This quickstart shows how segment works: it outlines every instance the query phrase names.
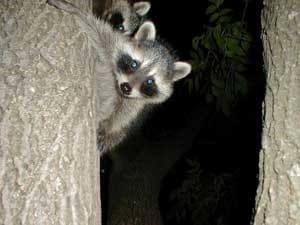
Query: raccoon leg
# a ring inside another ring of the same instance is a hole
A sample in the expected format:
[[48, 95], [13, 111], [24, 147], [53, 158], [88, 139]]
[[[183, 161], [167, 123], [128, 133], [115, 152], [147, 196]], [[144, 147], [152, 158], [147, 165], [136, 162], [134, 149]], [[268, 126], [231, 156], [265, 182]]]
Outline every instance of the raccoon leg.
[[120, 132], [108, 133], [103, 128], [99, 128], [97, 132], [97, 146], [100, 153], [102, 155], [107, 152], [110, 151], [124, 140], [126, 136], [124, 132]]
[[118, 145], [124, 140], [126, 136], [124, 132], [116, 132], [114, 133], [110, 133], [106, 135], [105, 140], [105, 144], [109, 151], [111, 150]]

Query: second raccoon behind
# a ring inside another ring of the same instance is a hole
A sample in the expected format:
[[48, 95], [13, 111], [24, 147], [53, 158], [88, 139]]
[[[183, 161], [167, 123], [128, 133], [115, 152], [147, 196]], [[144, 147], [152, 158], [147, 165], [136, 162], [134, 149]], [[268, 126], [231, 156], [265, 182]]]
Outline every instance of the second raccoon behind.
[[132, 35], [144, 21], [145, 16], [149, 11], [151, 7], [150, 2], [142, 1], [131, 4], [126, 0], [113, 0], [108, 2], [105, 7], [105, 9], [101, 18], [102, 18], [112, 25], [115, 30], [126, 35]]
[[101, 154], [106, 151], [111, 149], [125, 137], [131, 124], [145, 107], [161, 103], [168, 99], [173, 92], [173, 86], [174, 82], [181, 79], [190, 73], [191, 69], [190, 64], [176, 60], [168, 49], [156, 40], [156, 30], [153, 22], [144, 22], [137, 31], [134, 37], [130, 38], [113, 30], [111, 26], [104, 21], [98, 19], [92, 15], [82, 11], [73, 5], [62, 0], [48, 0], [49, 4], [68, 12], [77, 15], [80, 19], [80, 25], [82, 29], [87, 35], [96, 51], [98, 56], [96, 68], [96, 80], [95, 84], [96, 92], [96, 118], [99, 123], [99, 139]]

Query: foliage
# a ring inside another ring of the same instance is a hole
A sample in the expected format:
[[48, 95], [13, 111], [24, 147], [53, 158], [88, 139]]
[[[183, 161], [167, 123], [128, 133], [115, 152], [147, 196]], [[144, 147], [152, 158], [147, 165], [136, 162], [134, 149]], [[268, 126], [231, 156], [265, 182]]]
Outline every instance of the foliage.
[[170, 208], [167, 214], [167, 218], [168, 224], [181, 224], [204, 225], [226, 225], [230, 223], [234, 208], [237, 204], [235, 202], [237, 198], [235, 195], [236, 191], [235, 190], [234, 179], [237, 179], [231, 174], [225, 173], [221, 174], [209, 173], [202, 170], [199, 161], [187, 159], [187, 163], [189, 168], [186, 173], [186, 176], [181, 185], [170, 193], [169, 202]]
[[192, 49], [191, 53], [193, 69], [193, 76], [186, 80], [186, 83], [190, 92], [196, 92], [204, 96], [208, 103], [215, 103], [217, 108], [227, 115], [231, 114], [239, 99], [247, 94], [249, 87], [249, 82], [246, 78], [247, 72], [249, 68], [249, 55], [252, 39], [250, 34], [247, 30], [244, 22], [234, 19], [233, 11], [228, 8], [223, 8], [224, 0], [209, 0], [210, 4], [206, 10], [206, 13], [209, 17], [209, 23], [205, 25], [204, 32], [201, 36], [194, 37], [192, 44]]

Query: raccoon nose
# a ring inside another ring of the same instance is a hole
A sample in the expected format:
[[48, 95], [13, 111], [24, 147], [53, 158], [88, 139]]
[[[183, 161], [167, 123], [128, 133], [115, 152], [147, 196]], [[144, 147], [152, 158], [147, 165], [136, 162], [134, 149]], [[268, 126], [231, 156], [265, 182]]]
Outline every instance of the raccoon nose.
[[130, 95], [130, 94], [132, 90], [132, 89], [129, 83], [122, 83], [120, 86], [120, 88], [123, 94], [126, 95]]

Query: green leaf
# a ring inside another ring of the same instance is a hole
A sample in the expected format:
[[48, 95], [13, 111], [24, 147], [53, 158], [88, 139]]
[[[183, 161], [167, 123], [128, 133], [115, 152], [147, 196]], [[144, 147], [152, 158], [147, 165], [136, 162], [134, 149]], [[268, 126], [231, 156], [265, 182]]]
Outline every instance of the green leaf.
[[248, 53], [247, 55], [240, 57], [236, 59], [238, 63], [240, 63], [246, 66], [250, 64], [250, 59], [248, 57]]
[[201, 49], [203, 48], [198, 48], [197, 52], [199, 60], [204, 61], [206, 56], [203, 50]]
[[202, 45], [207, 49], [212, 49], [213, 45], [212, 46], [212, 41], [211, 40], [213, 39], [209, 39], [207, 38], [202, 40]]
[[226, 43], [227, 51], [226, 51], [227, 53], [230, 52], [230, 56], [233, 57], [236, 55], [239, 56], [243, 56], [245, 55], [243, 50], [242, 49], [240, 45], [240, 41], [236, 39], [230, 38], [226, 38]]
[[193, 49], [197, 50], [197, 49], [202, 38], [200, 37], [194, 37], [192, 41], [192, 45]]
[[212, 93], [214, 96], [218, 98], [220, 96], [222, 96], [222, 90], [216, 86], [212, 86]]
[[224, 39], [222, 37], [222, 28], [220, 24], [218, 24], [213, 31], [213, 35], [217, 44], [220, 49], [222, 49], [224, 45]]
[[242, 22], [238, 21], [239, 22], [235, 22], [231, 24], [233, 32], [234, 37], [235, 36], [239, 36], [240, 38], [243, 29], [243, 25]]
[[219, 13], [214, 13], [214, 15], [213, 13], [209, 19], [209, 22], [212, 23], [218, 19], [219, 17]]
[[203, 84], [198, 93], [200, 94], [198, 95], [202, 95], [201, 96], [208, 92], [208, 88], [209, 84], [207, 81], [207, 80], [203, 82]]
[[216, 0], [216, 2], [215, 3], [218, 8], [224, 3], [224, 0]]
[[235, 64], [235, 70], [239, 73], [244, 73], [248, 70], [247, 69], [244, 65], [245, 64], [239, 63], [238, 62], [236, 66]]
[[205, 14], [207, 15], [212, 13], [216, 11], [217, 9], [218, 8], [214, 5], [211, 5], [206, 9]]
[[231, 17], [227, 16], [220, 16], [219, 20], [218, 21], [218, 22], [223, 24], [227, 23], [231, 21]]
[[199, 56], [198, 56], [197, 52], [193, 51], [191, 51], [190, 54], [191, 57], [193, 62], [191, 63], [195, 63], [194, 62], [199, 60]]
[[223, 79], [218, 79], [214, 77], [216, 76], [213, 76], [211, 80], [213, 85], [218, 88], [223, 89], [225, 89], [225, 80]]
[[224, 50], [224, 56], [227, 57], [232, 58], [234, 54], [232, 51], [226, 48]]
[[252, 37], [250, 33], [249, 32], [245, 32], [243, 36], [243, 39], [249, 42], [252, 42]]
[[246, 41], [241, 41], [241, 46], [244, 51], [244, 52], [248, 52], [248, 51], [250, 48], [250, 42]]
[[238, 90], [241, 94], [245, 96], [247, 94], [249, 90], [248, 91], [249, 87], [249, 81], [243, 76], [239, 74], [239, 75], [236, 76], [236, 78]]
[[231, 10], [233, 9], [224, 8], [226, 9], [223, 9], [219, 12], [221, 17], [222, 16], [223, 16], [233, 11]]

